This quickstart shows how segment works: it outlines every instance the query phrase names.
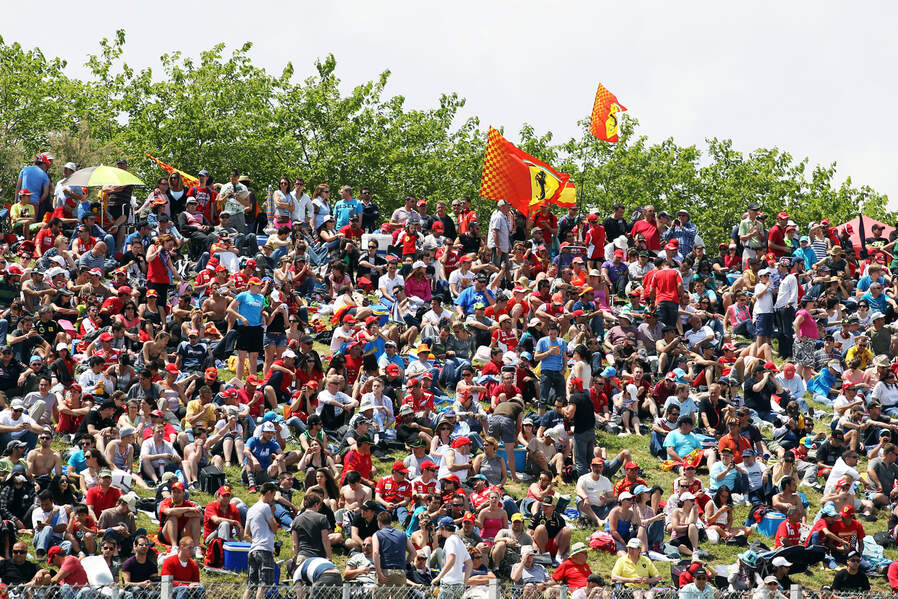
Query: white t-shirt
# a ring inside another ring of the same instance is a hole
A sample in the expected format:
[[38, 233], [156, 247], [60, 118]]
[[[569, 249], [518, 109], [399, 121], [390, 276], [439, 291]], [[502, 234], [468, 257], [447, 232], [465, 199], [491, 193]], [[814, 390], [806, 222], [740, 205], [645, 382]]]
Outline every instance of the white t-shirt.
[[[30, 426], [36, 424], [34, 420], [24, 411], [21, 413], [18, 419], [13, 418], [12, 413], [9, 409], [0, 412], [0, 423], [4, 426], [14, 427], [24, 422]], [[8, 433], [12, 439], [20, 439], [29, 432], [29, 429], [19, 431], [15, 431]]]
[[38, 503], [34, 508], [32, 512], [32, 528], [36, 529], [39, 522], [46, 522], [50, 514], [54, 508], [57, 510], [57, 517], [56, 524], [68, 524], [68, 518], [66, 510], [59, 506], [54, 505], [49, 512], [44, 512]]
[[612, 492], [613, 488], [608, 478], [604, 476], [600, 476], [598, 480], [594, 480], [591, 473], [586, 473], [579, 478], [577, 483], [583, 490], [586, 493], [588, 502], [592, 505], [598, 506], [603, 505], [602, 497], [605, 493]]
[[470, 270], [464, 274], [460, 269], [455, 269], [450, 273], [448, 281], [450, 285], [457, 285], [459, 289], [459, 292], [473, 284], [476, 275]]
[[258, 501], [247, 510], [246, 523], [251, 533], [252, 541], [250, 551], [260, 550], [274, 552], [274, 533], [269, 526], [268, 520], [274, 518], [270, 505], [262, 501]]
[[325, 404], [329, 404], [334, 406], [334, 412], [337, 417], [343, 412], [342, 405], [352, 402], [352, 398], [343, 392], [339, 392], [333, 394], [326, 390], [323, 391], [319, 392], [319, 403], [316, 409], [316, 413], [320, 415]]
[[755, 491], [761, 488], [764, 469], [757, 461], [752, 466], [748, 466], [743, 463], [743, 467], [746, 471], [749, 484], [749, 490]]
[[453, 313], [445, 309], [442, 309], [441, 314], [437, 315], [433, 309], [426, 312], [422, 317], [422, 325], [427, 325], [429, 324], [433, 326], [438, 327], [441, 321], [452, 321]]
[[296, 190], [290, 192], [294, 202], [294, 209], [292, 213], [292, 220], [298, 222], [308, 222], [313, 215], [312, 203], [310, 198], [307, 194], [303, 193], [300, 198], [296, 199]]
[[860, 474], [856, 469], [851, 467], [841, 458], [838, 458], [831, 471], [827, 479], [823, 494], [824, 495], [831, 494], [835, 488], [836, 483], [847, 474], [856, 482], [860, 479]]
[[378, 291], [382, 298], [388, 293], [389, 297], [393, 297], [393, 287], [400, 286], [404, 288], [404, 279], [397, 271], [396, 276], [391, 279], [388, 273], [381, 276], [378, 281]]
[[898, 406], [898, 385], [887, 385], [881, 381], [878, 381], [875, 385], [871, 395], [872, 399], [878, 400], [882, 405], [884, 407], [893, 407]]
[[[141, 459], [147, 455], [168, 454], [173, 455], [176, 453], [172, 444], [167, 441], [163, 440], [159, 446], [156, 445], [152, 437], [143, 440], [140, 451]], [[169, 460], [165, 458], [159, 458], [152, 463], [155, 465], [162, 465], [167, 464]]]
[[463, 542], [459, 536], [453, 534], [447, 538], [444, 547], [447, 558], [450, 554], [455, 555], [455, 562], [450, 570], [442, 577], [441, 582], [448, 584], [463, 584], [465, 581], [465, 562], [471, 558]]
[[772, 286], [768, 288], [766, 292], [760, 297], [757, 296], [764, 289], [765, 284], [759, 282], [755, 286], [754, 293], [755, 300], [753, 310], [753, 315], [755, 318], [760, 314], [764, 314], [773, 313], [773, 307], [774, 303], [773, 290]]
[[53, 411], [59, 401], [55, 393], [50, 393], [43, 395], [38, 391], [34, 391], [26, 395], [23, 399], [26, 409], [30, 408], [38, 401], [44, 401], [45, 408], [38, 424], [43, 425], [48, 425], [52, 426], [53, 418]]

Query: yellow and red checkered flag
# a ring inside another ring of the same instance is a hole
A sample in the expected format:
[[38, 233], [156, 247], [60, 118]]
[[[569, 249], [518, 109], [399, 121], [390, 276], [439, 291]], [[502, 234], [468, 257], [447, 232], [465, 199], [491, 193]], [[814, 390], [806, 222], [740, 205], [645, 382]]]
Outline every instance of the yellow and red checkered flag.
[[170, 175], [174, 172], [180, 173], [185, 188], [195, 187], [199, 185], [199, 179], [161, 161], [148, 153], [145, 152], [145, 155], [155, 162]]
[[496, 130], [490, 127], [488, 135], [488, 141], [483, 166], [480, 196], [494, 201], [505, 200], [522, 213], [528, 214], [543, 204], [555, 202], [569, 179], [569, 175], [558, 171], [549, 165], [527, 154], [509, 142]]
[[620, 114], [628, 109], [619, 103], [616, 96], [599, 83], [591, 116], [590, 132], [599, 139], [608, 142], [618, 142], [620, 120]]

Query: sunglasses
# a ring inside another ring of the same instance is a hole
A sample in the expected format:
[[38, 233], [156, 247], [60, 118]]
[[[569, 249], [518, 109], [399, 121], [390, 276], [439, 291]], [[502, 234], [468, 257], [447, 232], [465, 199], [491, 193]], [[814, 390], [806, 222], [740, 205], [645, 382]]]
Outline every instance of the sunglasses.
[[24, 555], [28, 553], [27, 552], [26, 550], [17, 550], [13, 549], [12, 552], [12, 554], [20, 555]]

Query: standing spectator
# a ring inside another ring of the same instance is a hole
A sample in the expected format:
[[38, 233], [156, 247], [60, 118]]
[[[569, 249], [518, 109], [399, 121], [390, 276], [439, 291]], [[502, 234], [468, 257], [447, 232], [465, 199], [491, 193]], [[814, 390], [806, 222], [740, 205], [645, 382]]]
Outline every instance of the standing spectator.
[[[660, 235], [653, 205], [646, 205], [643, 209], [642, 217], [634, 223], [629, 235], [634, 239], [640, 234], [644, 236], [646, 245], [646, 249], [656, 252], [661, 251]], [[614, 237], [609, 237], [609, 239], [614, 239]]]
[[748, 260], [756, 258], [766, 245], [766, 237], [763, 235], [762, 226], [758, 219], [758, 215], [760, 207], [755, 203], [750, 203], [747, 209], [747, 214], [740, 222], [738, 226], [738, 234], [739, 240], [743, 246], [743, 253], [742, 255], [743, 267], [747, 266]]
[[563, 374], [567, 352], [567, 343], [558, 336], [559, 326], [556, 322], [550, 321], [547, 329], [548, 335], [539, 339], [535, 347], [534, 359], [541, 364], [540, 385], [540, 413], [543, 414], [552, 403], [552, 393], [554, 390], [554, 397], [566, 399], [565, 383]]
[[274, 482], [268, 481], [261, 486], [259, 500], [247, 511], [244, 537], [251, 542], [248, 558], [248, 567], [247, 588], [243, 595], [244, 599], [250, 599], [253, 589], [256, 588], [256, 599], [262, 599], [269, 588], [275, 583], [274, 578], [275, 563], [274, 558], [274, 550], [275, 534], [278, 524], [274, 516], [274, 498], [278, 487]]
[[780, 280], [777, 296], [774, 305], [775, 319], [777, 328], [778, 354], [783, 359], [788, 359], [792, 357], [792, 350], [794, 338], [794, 332], [792, 326], [795, 317], [798, 301], [798, 281], [796, 275], [789, 270], [792, 263], [791, 258], [781, 258], [777, 263], [777, 270]]
[[[377, 580], [380, 585], [389, 585], [382, 590], [388, 592], [397, 591], [396, 587], [406, 586], [406, 564], [413, 561], [416, 551], [405, 531], [396, 529], [392, 525], [394, 518], [388, 510], [378, 514], [377, 518], [379, 529], [372, 537], [372, 560], [375, 566], [377, 576]], [[374, 597], [378, 597], [377, 591]]]
[[315, 493], [307, 493], [303, 499], [302, 512], [296, 517], [291, 525], [291, 533], [295, 557], [294, 564], [298, 567], [307, 559], [316, 557], [331, 560], [331, 545], [329, 537], [330, 525], [326, 516], [320, 512], [323, 504], [321, 496]]
[[680, 299], [685, 292], [681, 273], [678, 269], [672, 268], [670, 262], [666, 260], [661, 263], [660, 269], [656, 271], [649, 285], [649, 295], [655, 303], [657, 317], [666, 327], [677, 327]]
[[443, 565], [436, 577], [431, 581], [435, 585], [439, 585], [440, 589], [437, 599], [459, 599], [462, 595], [473, 568], [472, 560], [460, 537], [455, 534], [456, 528], [454, 520], [449, 516], [443, 516], [438, 523], [439, 535], [446, 540], [443, 549], [445, 556]]
[[513, 231], [512, 221], [509, 217], [511, 206], [506, 200], [500, 200], [497, 204], [497, 210], [494, 211], [490, 219], [489, 224], [487, 243], [487, 247], [491, 249], [491, 260], [494, 265], [498, 267], [507, 262], [510, 248], [511, 235]]
[[48, 153], [43, 153], [36, 156], [34, 164], [23, 167], [18, 176], [16, 187], [16, 195], [20, 194], [21, 190], [27, 189], [32, 191], [31, 201], [35, 208], [42, 202], [49, 197], [51, 181], [47, 173], [52, 163], [52, 157]]
[[296, 177], [294, 181], [294, 189], [290, 192], [293, 202], [293, 210], [292, 217], [293, 225], [299, 224], [308, 226], [309, 232], [312, 229], [314, 216], [311, 198], [304, 192], [305, 184], [305, 180], [301, 177]]
[[200, 582], [199, 567], [192, 557], [196, 546], [193, 538], [185, 535], [178, 543], [178, 551], [164, 560], [161, 569], [161, 576], [171, 575], [173, 579], [173, 599], [200, 599], [205, 597], [205, 589]]
[[697, 234], [697, 228], [690, 220], [690, 216], [688, 211], [684, 209], [679, 209], [676, 214], [677, 218], [667, 230], [663, 233], [662, 238], [666, 241], [677, 240], [678, 244], [678, 250], [676, 256], [676, 260], [681, 260], [692, 252]]
[[765, 267], [758, 272], [758, 281], [754, 288], [754, 295], [753, 318], [755, 325], [757, 337], [756, 342], [759, 347], [765, 344], [769, 344], [773, 333], [774, 307], [774, 291], [771, 284], [771, 271]]

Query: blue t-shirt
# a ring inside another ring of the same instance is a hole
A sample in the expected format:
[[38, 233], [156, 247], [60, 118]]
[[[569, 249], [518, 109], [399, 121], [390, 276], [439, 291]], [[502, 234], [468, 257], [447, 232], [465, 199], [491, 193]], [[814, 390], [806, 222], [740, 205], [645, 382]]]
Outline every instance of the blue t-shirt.
[[483, 303], [485, 307], [490, 305], [488, 298], [495, 299], [495, 295], [488, 289], [481, 291], [477, 291], [473, 285], [463, 290], [455, 301], [455, 305], [460, 306], [466, 314], [472, 314], [474, 311], [474, 304], [479, 302]]
[[84, 455], [83, 450], [79, 449], [70, 456], [68, 463], [75, 473], [79, 473], [88, 468]]
[[[662, 411], [666, 412], [669, 406], [673, 405], [679, 407], [680, 411], [680, 416], [690, 416], [695, 413], [699, 412], [698, 406], [697, 406], [692, 398], [688, 397], [682, 402], [678, 401], [677, 396], [669, 396], [665, 402]], [[684, 455], [677, 452], [680, 456]]]
[[541, 364], [541, 371], [551, 371], [560, 372], [563, 370], [565, 357], [567, 349], [566, 341], [557, 336], [554, 342], [547, 336], [540, 339], [537, 343], [535, 349], [535, 353], [542, 353], [548, 351], [552, 346], [556, 346], [560, 348], [559, 354], [552, 354], [542, 359]]
[[878, 298], [874, 298], [872, 294], [868, 291], [860, 299], [868, 301], [867, 302], [873, 312], [878, 311], [886, 314], [888, 306], [885, 293], [881, 293]]
[[[860, 290], [866, 292], [869, 288], [873, 281], [869, 275], [865, 275], [859, 279], [855, 289]], [[876, 281], [885, 287], [886, 284], [884, 277], [880, 276]]]
[[31, 193], [31, 203], [37, 205], [40, 200], [42, 190], [45, 186], [49, 188], [50, 182], [50, 178], [44, 170], [35, 165], [25, 166], [18, 174], [22, 181], [22, 189], [28, 189]]
[[709, 487], [710, 491], [715, 492], [721, 486], [726, 485], [732, 491], [739, 473], [737, 469], [731, 470], [721, 481], [716, 478], [728, 468], [722, 461], [716, 461], [710, 469], [710, 476]]
[[262, 310], [265, 304], [265, 296], [261, 294], [254, 294], [248, 291], [245, 291], [238, 294], [235, 298], [238, 303], [238, 313], [248, 320], [248, 326], [262, 326]]
[[266, 444], [260, 437], [253, 436], [247, 441], [246, 446], [258, 461], [263, 469], [267, 469], [272, 463], [272, 456], [280, 450], [279, 444], [273, 439]]
[[667, 434], [664, 443], [665, 448], [669, 447], [673, 448], [677, 455], [684, 458], [694, 450], [702, 448], [702, 443], [695, 434], [691, 432], [686, 435], [682, 434], [678, 429], [674, 429]]
[[342, 199], [337, 201], [334, 207], [334, 212], [337, 230], [338, 229], [348, 224], [350, 217], [357, 214], [361, 216], [363, 209], [363, 205], [359, 200], [355, 199], [345, 200]]

